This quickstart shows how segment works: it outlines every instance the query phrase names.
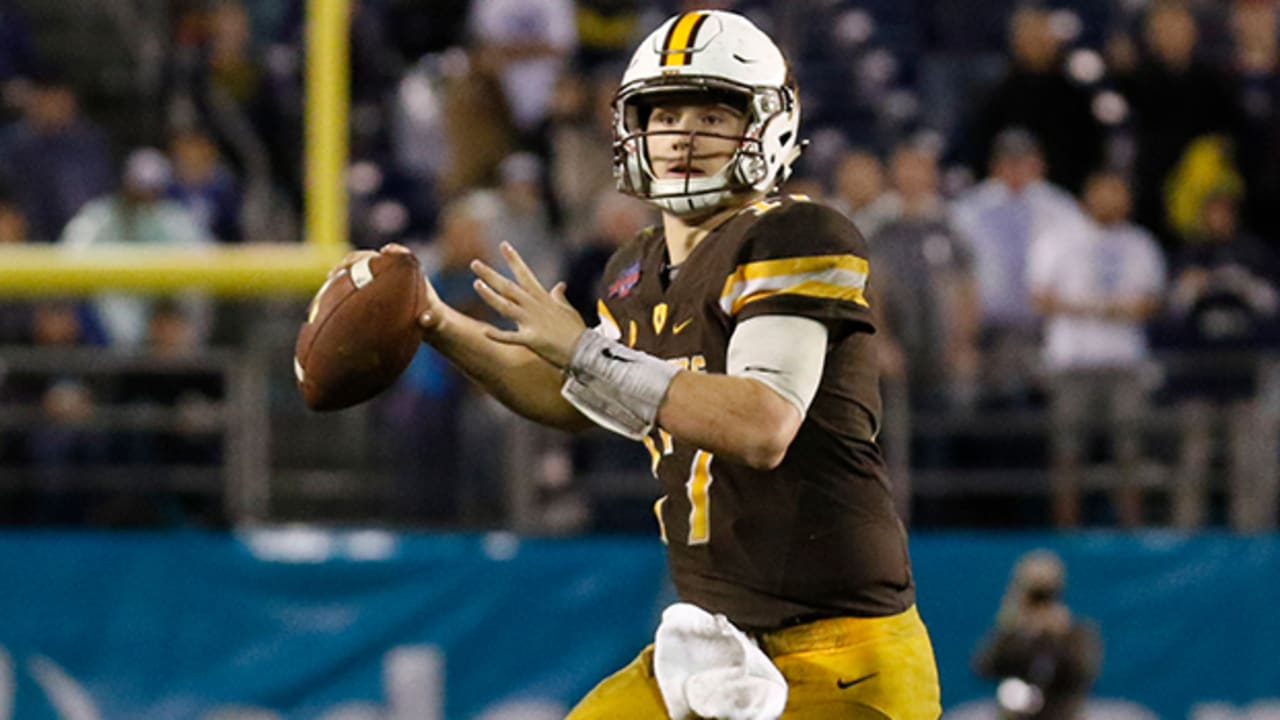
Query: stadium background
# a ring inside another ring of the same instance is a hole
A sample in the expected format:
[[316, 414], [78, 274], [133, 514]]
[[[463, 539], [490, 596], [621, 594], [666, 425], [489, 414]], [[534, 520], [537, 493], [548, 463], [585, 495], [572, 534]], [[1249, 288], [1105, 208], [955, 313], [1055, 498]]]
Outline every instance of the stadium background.
[[[572, 442], [510, 418], [423, 351], [400, 385], [374, 403], [331, 416], [306, 413], [292, 385], [291, 345], [309, 293], [344, 247], [406, 242], [423, 256], [444, 296], [472, 304], [458, 260], [510, 239], [548, 276], [567, 275], [585, 295], [611, 242], [652, 217], [608, 193], [608, 137], [600, 106], [635, 40], [680, 6], [639, 0], [310, 0], [9, 0], [0, 2], [0, 441], [0, 608], [0, 718], [553, 717], [646, 641], [669, 594], [649, 517], [652, 491], [644, 452], [599, 434]], [[921, 609], [935, 636], [948, 712], [964, 718], [993, 693], [967, 666], [1019, 553], [1039, 546], [1057, 549], [1068, 563], [1070, 605], [1100, 623], [1106, 648], [1097, 717], [1265, 718], [1280, 714], [1277, 499], [1280, 392], [1274, 363], [1280, 79], [1274, 1], [1185, 2], [1200, 26], [1195, 79], [1159, 102], [1151, 100], [1151, 5], [1143, 0], [1062, 0], [1034, 5], [1049, 32], [1026, 47], [1054, 45], [1053, 63], [1029, 82], [1010, 61], [1016, 2], [794, 0], [729, 3], [772, 31], [794, 60], [812, 142], [792, 189], [823, 196], [857, 217], [871, 240], [895, 177], [874, 172], [904, 142], [938, 161], [940, 202], [957, 204], [987, 172], [986, 157], [999, 130], [1022, 125], [1038, 136], [1054, 181], [1075, 194], [1086, 171], [1117, 167], [1139, 188], [1138, 214], [1168, 261], [1169, 295], [1147, 326], [1165, 382], [1136, 424], [1146, 441], [1139, 468], [1121, 467], [1101, 439], [1089, 452], [1081, 527], [1055, 527], [1049, 495], [1051, 376], [1028, 377], [1032, 391], [1012, 402], [983, 385], [923, 404], [887, 359], [885, 447], [911, 527]], [[1200, 307], [1173, 292], [1207, 240], [1197, 212], [1221, 196], [1239, 213], [1230, 250], [1216, 255], [1232, 283]], [[1115, 487], [1142, 487], [1146, 505], [1136, 528], [1106, 502]], [[151, 212], [121, 225], [110, 200], [131, 188]], [[1158, 142], [1171, 142], [1173, 163], [1153, 178], [1147, 160]], [[1096, 419], [1103, 440], [1118, 428]]]

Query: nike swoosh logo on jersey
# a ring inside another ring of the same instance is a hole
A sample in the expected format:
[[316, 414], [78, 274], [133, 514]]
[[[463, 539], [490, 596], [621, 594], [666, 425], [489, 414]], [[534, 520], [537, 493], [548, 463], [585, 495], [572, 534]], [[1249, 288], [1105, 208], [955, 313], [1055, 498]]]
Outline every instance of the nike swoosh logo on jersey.
[[750, 365], [743, 368], [744, 372], [756, 372], [770, 374], [781, 374], [781, 371], [777, 369], [763, 366]]
[[684, 330], [687, 326], [693, 322], [692, 318], [677, 324], [673, 326], [673, 334], [678, 334]]
[[837, 686], [841, 689], [847, 689], [868, 680], [878, 676], [879, 672], [874, 672], [848, 681], [841, 679], [837, 679]]

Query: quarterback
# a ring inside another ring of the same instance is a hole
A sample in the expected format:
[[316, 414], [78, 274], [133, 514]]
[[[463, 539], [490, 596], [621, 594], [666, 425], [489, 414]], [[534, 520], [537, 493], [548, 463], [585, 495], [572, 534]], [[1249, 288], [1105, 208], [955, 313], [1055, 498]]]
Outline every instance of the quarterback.
[[865, 239], [840, 213], [805, 198], [772, 196], [801, 150], [798, 100], [785, 60], [773, 41], [744, 17], [723, 11], [696, 11], [673, 16], [641, 43], [625, 72], [615, 100], [614, 167], [619, 189], [660, 207], [663, 222], [619, 249], [607, 266], [596, 326], [588, 329], [564, 298], [562, 284], [548, 290], [509, 245], [501, 247], [511, 278], [476, 260], [476, 292], [515, 327], [504, 330], [465, 316], [430, 294], [429, 309], [420, 321], [425, 340], [513, 410], [547, 424], [571, 430], [599, 425], [645, 444], [662, 490], [654, 509], [680, 602], [666, 610], [652, 646], [589, 693], [569, 715], [570, 720], [633, 718], [936, 718], [940, 713], [938, 680], [931, 644], [917, 611], [904, 527], [894, 509], [877, 440], [880, 406], [871, 339], [875, 324], [866, 295], [869, 272]]

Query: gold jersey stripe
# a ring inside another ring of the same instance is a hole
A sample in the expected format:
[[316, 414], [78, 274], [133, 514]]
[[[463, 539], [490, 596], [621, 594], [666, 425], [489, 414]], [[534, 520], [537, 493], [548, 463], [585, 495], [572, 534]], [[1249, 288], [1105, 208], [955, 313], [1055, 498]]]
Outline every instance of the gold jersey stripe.
[[821, 298], [848, 300], [867, 307], [864, 293], [870, 267], [865, 259], [851, 254], [833, 254], [760, 261], [741, 265], [726, 280], [720, 299], [721, 310], [729, 314], [735, 314], [747, 303], [776, 294], [795, 294]]
[[691, 12], [683, 15], [675, 22], [669, 32], [663, 47], [661, 67], [667, 67], [685, 65], [690, 64], [690, 55], [688, 51], [696, 39], [697, 32], [707, 17], [707, 12]]
[[688, 545], [707, 544], [710, 540], [710, 511], [710, 489], [714, 479], [710, 470], [713, 455], [703, 450], [698, 450], [695, 454], [690, 477], [687, 483], [687, 492], [691, 507], [689, 521]]
[[777, 295], [798, 295], [823, 299], [833, 299], [853, 302], [864, 307], [869, 307], [862, 289], [816, 282], [807, 282], [781, 290], [761, 290], [740, 298], [732, 304], [730, 314], [736, 315], [743, 307], [752, 302]]
[[753, 262], [738, 266], [731, 279], [749, 280], [768, 277], [799, 274], [834, 269], [844, 270], [865, 276], [869, 269], [868, 262], [863, 258], [850, 254], [831, 254], [833, 255], [806, 256]]

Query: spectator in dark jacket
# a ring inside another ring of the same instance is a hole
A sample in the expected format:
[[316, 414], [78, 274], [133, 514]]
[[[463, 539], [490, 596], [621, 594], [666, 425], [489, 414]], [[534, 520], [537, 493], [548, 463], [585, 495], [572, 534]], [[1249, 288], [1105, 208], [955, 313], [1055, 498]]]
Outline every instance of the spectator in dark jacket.
[[1192, 141], [1201, 136], [1219, 134], [1230, 137], [1240, 122], [1233, 84], [1221, 73], [1197, 57], [1198, 27], [1196, 19], [1185, 2], [1178, 0], [1157, 0], [1148, 12], [1144, 27], [1145, 54], [1135, 67], [1117, 74], [1117, 84], [1133, 111], [1137, 145], [1136, 167], [1137, 199], [1134, 216], [1138, 223], [1154, 231], [1168, 249], [1173, 239], [1164, 199], [1165, 181]]
[[1044, 153], [1049, 180], [1075, 193], [1081, 189], [1085, 177], [1102, 160], [1104, 129], [1092, 112], [1090, 91], [1066, 75], [1061, 54], [1061, 41], [1052, 28], [1050, 9], [1027, 7], [1014, 12], [1009, 26], [1010, 66], [1006, 74], [979, 109], [975, 127], [977, 143], [976, 165], [988, 158], [995, 135], [1008, 126], [1022, 126], [1036, 137]]
[[113, 186], [114, 174], [106, 136], [100, 128], [80, 114], [77, 96], [73, 88], [55, 74], [43, 74], [36, 77], [23, 109], [23, 118], [5, 130], [0, 139], [0, 178], [6, 181], [27, 216], [32, 237], [36, 240], [50, 242], [57, 238], [68, 221], [85, 203], [110, 191]]
[[7, 121], [14, 119], [16, 109], [13, 100], [20, 95], [19, 88], [33, 71], [36, 64], [36, 56], [30, 24], [25, 12], [10, 0], [0, 0], [0, 117]]
[[1280, 123], [1276, 120], [1280, 109], [1280, 5], [1262, 0], [1235, 0], [1232, 6], [1231, 24], [1234, 54], [1232, 64], [1236, 79], [1243, 122], [1238, 146], [1249, 150], [1237, 154], [1236, 160], [1245, 179], [1247, 191], [1243, 208], [1244, 221], [1258, 234], [1272, 239], [1273, 244], [1280, 243], [1280, 204], [1274, 200], [1280, 196]]
[[211, 236], [224, 243], [240, 242], [242, 238], [240, 221], [242, 198], [239, 183], [229, 166], [224, 163], [212, 138], [206, 132], [193, 128], [176, 132], [170, 140], [169, 153], [173, 167], [173, 175], [166, 189], [166, 195], [182, 204]]
[[1175, 256], [1170, 309], [1182, 325], [1185, 340], [1193, 347], [1230, 345], [1252, 347], [1264, 342], [1274, 342], [1280, 309], [1280, 263], [1273, 248], [1241, 228], [1239, 219], [1241, 194], [1239, 186], [1224, 184], [1210, 192], [1202, 202], [1199, 224], [1188, 237], [1186, 247]]

